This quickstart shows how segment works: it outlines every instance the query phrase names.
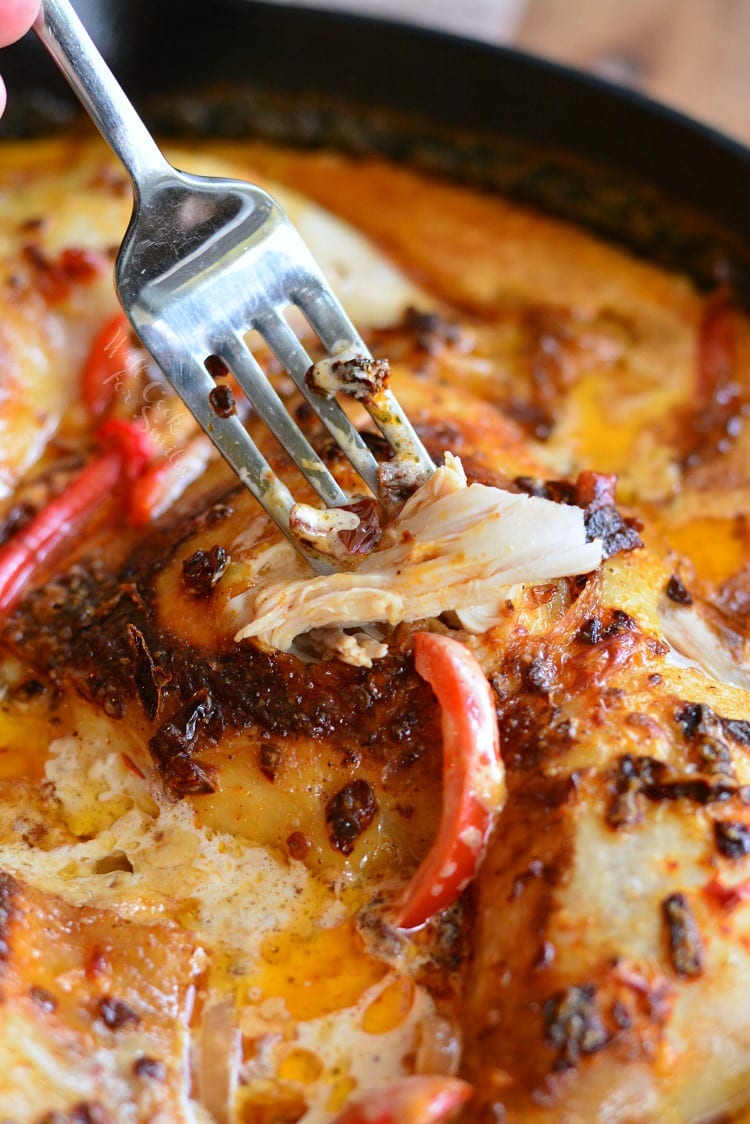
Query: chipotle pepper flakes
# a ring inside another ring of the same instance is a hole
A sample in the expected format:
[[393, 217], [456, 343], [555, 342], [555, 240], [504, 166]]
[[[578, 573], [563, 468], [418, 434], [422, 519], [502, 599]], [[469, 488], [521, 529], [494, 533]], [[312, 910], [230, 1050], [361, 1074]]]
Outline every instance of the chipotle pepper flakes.
[[105, 255], [95, 251], [82, 248], [70, 247], [63, 249], [55, 259], [50, 259], [38, 243], [30, 243], [22, 248], [21, 253], [26, 264], [33, 270], [35, 287], [50, 303], [58, 303], [68, 298], [75, 286], [88, 284], [105, 273], [109, 267], [109, 263]]
[[199, 550], [184, 561], [182, 567], [182, 579], [185, 586], [194, 596], [203, 597], [210, 593], [213, 587], [223, 575], [229, 560], [227, 552], [222, 546], [213, 546], [209, 551]]
[[750, 827], [741, 822], [723, 821], [714, 821], [714, 835], [717, 847], [720, 852], [725, 858], [738, 859], [750, 854]]
[[259, 753], [259, 767], [261, 772], [269, 781], [274, 782], [283, 763], [284, 755], [282, 747], [277, 743], [263, 743], [260, 748]]
[[143, 634], [133, 623], [129, 622], [127, 627], [129, 639], [134, 659], [134, 674], [133, 678], [137, 694], [145, 715], [152, 722], [157, 716], [160, 706], [161, 688], [164, 682], [164, 678], [157, 667]]
[[543, 1004], [542, 1015], [547, 1042], [558, 1051], [554, 1069], [565, 1070], [575, 1066], [582, 1056], [594, 1054], [607, 1046], [611, 1039], [603, 1023], [598, 1010], [596, 988], [591, 983], [577, 986], [572, 986], [552, 996]]
[[343, 787], [326, 805], [326, 821], [329, 826], [329, 836], [332, 846], [347, 856], [352, 853], [356, 841], [372, 822], [378, 810], [378, 806], [371, 786], [366, 780], [358, 779]]
[[662, 903], [662, 912], [667, 931], [667, 935], [671, 964], [677, 974], [686, 978], [695, 978], [701, 975], [704, 969], [704, 954], [699, 932], [689, 903], [684, 893], [678, 892], [667, 897]]
[[209, 394], [209, 402], [213, 411], [218, 417], [227, 418], [236, 414], [236, 405], [234, 395], [230, 386], [226, 384], [222, 384], [212, 388]]
[[213, 793], [216, 789], [215, 770], [210, 766], [203, 766], [192, 758], [198, 740], [202, 737], [210, 742], [212, 738], [210, 731], [212, 722], [220, 722], [220, 717], [209, 690], [201, 687], [170, 720], [165, 721], [149, 742], [149, 750], [159, 773], [173, 796], [180, 797]]
[[215, 379], [224, 378], [228, 377], [230, 373], [229, 369], [224, 361], [219, 356], [211, 355], [205, 361], [205, 366], [210, 375]]
[[134, 1026], [140, 1024], [140, 1017], [125, 1001], [111, 997], [104, 997], [99, 1004], [99, 1016], [104, 1024], [111, 1030], [118, 1030], [127, 1026]]
[[666, 589], [667, 596], [675, 603], [687, 606], [694, 604], [692, 596], [677, 576], [673, 574], [669, 579]]
[[137, 1058], [133, 1064], [133, 1072], [135, 1076], [163, 1082], [166, 1078], [166, 1068], [163, 1062], [145, 1055]]
[[702, 889], [702, 893], [709, 901], [728, 913], [750, 898], [750, 879], [746, 879], [738, 884], [727, 886], [721, 883], [718, 878], [712, 878]]
[[287, 837], [286, 844], [290, 857], [298, 861], [304, 860], [310, 852], [312, 844], [310, 838], [300, 831], [294, 831]]

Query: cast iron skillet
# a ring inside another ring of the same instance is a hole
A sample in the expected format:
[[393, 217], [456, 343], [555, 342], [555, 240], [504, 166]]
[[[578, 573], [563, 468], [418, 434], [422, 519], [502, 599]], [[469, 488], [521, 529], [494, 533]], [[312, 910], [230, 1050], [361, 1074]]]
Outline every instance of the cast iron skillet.
[[[750, 152], [725, 138], [643, 98], [566, 69], [511, 51], [392, 23], [243, 0], [78, 0], [76, 6], [125, 86], [152, 125], [163, 133], [190, 132], [234, 137], [252, 133], [309, 144], [332, 143], [347, 150], [376, 150], [495, 188], [584, 224], [646, 255], [689, 272], [704, 286], [730, 281], [747, 301], [750, 293]], [[12, 96], [2, 134], [28, 135], [68, 121], [73, 108], [66, 87], [32, 36], [0, 57]]]

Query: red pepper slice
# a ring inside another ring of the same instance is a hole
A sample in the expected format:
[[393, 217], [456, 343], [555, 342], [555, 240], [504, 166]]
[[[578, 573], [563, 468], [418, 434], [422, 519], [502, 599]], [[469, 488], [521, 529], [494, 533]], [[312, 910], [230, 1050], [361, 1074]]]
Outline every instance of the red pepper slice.
[[97, 437], [101, 444], [119, 449], [127, 476], [131, 481], [136, 480], [157, 455], [157, 446], [143, 422], [118, 419], [108, 419], [98, 430]]
[[54, 551], [72, 536], [95, 509], [114, 489], [123, 471], [122, 450], [115, 448], [99, 455], [54, 499], [38, 512], [28, 525], [7, 541], [0, 549], [0, 613], [6, 615], [18, 602], [28, 581]]
[[212, 447], [204, 435], [200, 434], [191, 439], [173, 458], [163, 457], [152, 462], [131, 486], [129, 502], [129, 520], [132, 526], [145, 527], [170, 506], [203, 471], [211, 455]]
[[451, 1119], [472, 1095], [472, 1087], [460, 1079], [441, 1075], [416, 1075], [397, 1080], [383, 1089], [371, 1091], [351, 1102], [335, 1119], [335, 1124], [440, 1124]]
[[99, 439], [107, 448], [86, 466], [66, 488], [35, 515], [29, 523], [0, 547], [0, 614], [6, 615], [19, 601], [28, 582], [50, 556], [72, 538], [92, 513], [112, 492], [123, 479], [134, 482], [153, 458], [155, 450], [151, 437], [141, 423], [114, 419], [104, 423], [99, 432]]
[[123, 312], [119, 312], [107, 322], [94, 339], [82, 376], [82, 391], [84, 403], [92, 415], [98, 417], [104, 414], [115, 396], [119, 379], [127, 375], [129, 361], [132, 350], [129, 321]]
[[147, 526], [159, 512], [164, 497], [168, 489], [171, 476], [173, 472], [173, 464], [168, 459], [163, 458], [150, 465], [134, 483], [131, 490], [128, 515], [130, 524], [137, 527]]
[[415, 665], [418, 673], [432, 686], [441, 708], [443, 744], [443, 808], [436, 838], [424, 861], [403, 892], [395, 908], [395, 926], [407, 930], [418, 928], [437, 912], [453, 904], [475, 875], [482, 861], [495, 816], [502, 806], [505, 794], [504, 770], [499, 751], [499, 735], [492, 693], [479, 662], [464, 645], [445, 635], [419, 632], [415, 637]]

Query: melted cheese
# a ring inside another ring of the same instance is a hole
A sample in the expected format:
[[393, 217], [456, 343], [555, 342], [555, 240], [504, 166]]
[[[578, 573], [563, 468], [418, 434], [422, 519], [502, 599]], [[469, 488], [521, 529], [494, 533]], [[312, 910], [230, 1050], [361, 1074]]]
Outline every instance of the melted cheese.
[[[248, 1042], [256, 1043], [251, 1058], [238, 1064], [242, 1078], [240, 1103], [250, 1104], [267, 1081], [297, 1090], [307, 1108], [305, 1121], [314, 1124], [329, 1119], [332, 1105], [342, 1104], [350, 1092], [377, 1086], [384, 1077], [408, 1073], [405, 1059], [440, 1030], [428, 992], [412, 984], [406, 962], [368, 950], [336, 885], [321, 881], [303, 865], [239, 837], [201, 827], [191, 806], [168, 801], [154, 776], [140, 776], [125, 761], [142, 758], [142, 748], [119, 727], [77, 703], [74, 730], [51, 743], [45, 769], [50, 801], [73, 836], [71, 841], [40, 851], [25, 841], [0, 843], [0, 867], [74, 906], [117, 910], [118, 916], [142, 923], [168, 917], [178, 919], [210, 954], [212, 987], [222, 994], [230, 985], [237, 995], [233, 1018]], [[12, 1067], [7, 1079], [14, 1092], [9, 1104], [28, 1107], [47, 1067], [58, 1067], [61, 1106], [69, 1086], [87, 1094], [86, 1075], [53, 1040], [30, 1048], [25, 1033], [17, 1046], [24, 1058], [25, 1082], [15, 1081], [11, 1050], [2, 1053]], [[100, 1062], [91, 1057], [92, 1085], [129, 1121], [127, 1084], [119, 1094], [115, 1074], [103, 1081]], [[395, 1013], [387, 995], [406, 987], [408, 996]]]
[[[675, 567], [693, 583], [696, 600], [743, 576], [750, 430], [733, 425], [727, 454], [708, 448], [701, 473], [685, 468], [681, 411], [690, 408], [702, 297], [690, 285], [585, 234], [500, 200], [380, 162], [259, 147], [173, 154], [183, 168], [260, 180], [281, 199], [336, 285], [350, 313], [392, 363], [395, 393], [438, 452], [457, 447], [478, 478], [570, 475], [586, 468], [619, 472], [652, 549], [610, 558], [587, 583], [553, 579], [595, 569], [600, 548], [585, 541], [580, 510], [466, 482], [451, 457], [387, 532], [382, 548], [350, 573], [313, 581], [214, 461], [153, 535], [132, 533], [137, 553], [160, 543], [152, 622], [162, 642], [192, 644], [196, 663], [260, 643], [336, 654], [356, 664], [349, 689], [380, 693], [386, 737], [373, 748], [353, 725], [345, 740], [327, 742], [326, 679], [316, 680], [310, 733], [286, 736], [287, 762], [273, 783], [257, 767], [260, 748], [280, 716], [230, 729], [198, 754], [216, 774], [216, 792], [172, 800], [147, 751], [156, 727], [130, 701], [119, 719], [79, 699], [108, 667], [54, 667], [60, 687], [35, 705], [15, 690], [33, 676], [29, 667], [4, 665], [0, 735], [0, 869], [19, 881], [3, 917], [0, 1108], [29, 1121], [92, 1099], [118, 1120], [235, 1124], [236, 1119], [330, 1122], [353, 1095], [414, 1073], [465, 1073], [476, 1084], [477, 1113], [512, 1121], [685, 1120], [746, 1103], [750, 1067], [746, 1009], [748, 908], [740, 892], [732, 907], [714, 903], [705, 887], [742, 887], [750, 858], [729, 859], [715, 850], [715, 821], [746, 819], [747, 753], [733, 741], [725, 756], [739, 789], [706, 804], [630, 790], [636, 814], [616, 830], [606, 819], [625, 755], [700, 783], [699, 739], [687, 735], [681, 707], [711, 708], [742, 734], [748, 714], [746, 656], [739, 630], [729, 658], [694, 632], [680, 643], [696, 648], [703, 669], [678, 667], [664, 640], [678, 641], [662, 596]], [[78, 405], [80, 367], [95, 333], [116, 308], [108, 275], [74, 286], [59, 305], [46, 295], [23, 247], [31, 240], [51, 262], [71, 247], [106, 254], [119, 240], [129, 212], [128, 189], [98, 146], [65, 142], [7, 149], [0, 175], [0, 255], [9, 284], [0, 291], [0, 507], [8, 514], [35, 465], [43, 469], [69, 447], [87, 456], [95, 428]], [[473, 892], [469, 943], [458, 912], [419, 937], [399, 939], [377, 924], [378, 905], [394, 896], [427, 850], [439, 805], [439, 753], [405, 764], [404, 740], [429, 710], [388, 708], [399, 688], [377, 670], [384, 650], [408, 679], [408, 631], [392, 625], [446, 613], [481, 659], [503, 714], [511, 792]], [[328, 800], [359, 774], [376, 789], [381, 808], [350, 856], [334, 851], [324, 815]], [[670, 962], [660, 903], [672, 891], [689, 895], [706, 948], [706, 976], [685, 980]], [[186, 590], [180, 572], [191, 553], [220, 546], [231, 556], [224, 574], [204, 600]], [[122, 999], [142, 1006], [140, 1021], [111, 1031], [95, 1012], [115, 983]], [[183, 440], [189, 419], [160, 383], [161, 413], [142, 404], [143, 419]], [[736, 383], [746, 391], [750, 366], [750, 331], [738, 315]], [[168, 1073], [160, 1090], [135, 1075], [133, 1063], [145, 1054], [163, 1059]], [[92, 543], [105, 568], [119, 566], [120, 527]], [[309, 829], [309, 856], [299, 862], [283, 846], [288, 832]], [[397, 324], [409, 306], [443, 313], [443, 320]], [[594, 1005], [607, 1022], [607, 1043], [586, 1022]], [[258, 436], [277, 471], [289, 473], [276, 448]], [[215, 524], [208, 518], [218, 500], [233, 511]], [[56, 992], [59, 1010], [45, 1010], [45, 992]]]

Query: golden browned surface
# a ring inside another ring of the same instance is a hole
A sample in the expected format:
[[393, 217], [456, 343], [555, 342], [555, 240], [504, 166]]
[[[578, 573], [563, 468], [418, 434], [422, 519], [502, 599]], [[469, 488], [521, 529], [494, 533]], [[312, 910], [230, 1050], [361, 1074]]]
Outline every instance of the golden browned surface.
[[[115, 1119], [331, 1121], [350, 1095], [409, 1072], [461, 1072], [477, 1089], [467, 1121], [700, 1121], [745, 1103], [749, 1081], [747, 864], [750, 715], [746, 658], [749, 440], [744, 423], [750, 366], [748, 322], [725, 293], [711, 295], [576, 230], [499, 200], [379, 162], [251, 146], [181, 154], [178, 162], [288, 184], [358, 228], [400, 273], [401, 313], [363, 323], [373, 352], [392, 358], [393, 385], [436, 459], [447, 449], [461, 455], [469, 477], [589, 507], [585, 470], [618, 474], [621, 517], [610, 503], [594, 525], [608, 534], [612, 554], [592, 578], [510, 590], [503, 621], [483, 636], [456, 635], [475, 650], [494, 688], [510, 791], [481, 873], [459, 908], [405, 942], [388, 930], [386, 905], [428, 849], [440, 810], [440, 725], [434, 696], [413, 670], [410, 625], [388, 634], [389, 655], [369, 669], [328, 661], [313, 664], [233, 640], [232, 605], [241, 592], [248, 537], [272, 538], [248, 496], [217, 461], [151, 529], [127, 528], [119, 492], [6, 623], [0, 728], [0, 870], [4, 870], [0, 970], [6, 1026], [21, 1028], [0, 1041], [0, 1062], [19, 1121], [74, 1108], [85, 1099]], [[105, 258], [127, 219], [128, 201], [99, 148], [11, 148], [0, 176], [0, 423], [15, 439], [0, 445], [0, 529], [9, 535], [92, 454], [92, 425], [79, 403], [79, 368], [95, 333], [114, 309]], [[133, 376], [116, 408], [134, 417], [149, 404], [148, 425], [178, 448], [191, 437], [190, 419], [152, 371]], [[212, 592], [200, 597], [183, 579], [185, 561], [219, 546], [230, 560]], [[355, 783], [363, 813], [352, 841], [341, 828], [339, 796]], [[43, 1088], [30, 1061], [35, 1035], [55, 1057], [54, 1081]], [[101, 1003], [113, 997], [135, 1013], [115, 1029], [102, 1024]], [[345, 483], [349, 473], [303, 410], [299, 417]], [[302, 497], [304, 489], [269, 439], [258, 433], [274, 465]], [[132, 1068], [141, 1053], [165, 1064], [160, 1084]], [[108, 1058], [97, 1081], [87, 1076], [91, 1050]], [[51, 1011], [32, 997], [34, 987], [55, 999]], [[313, 204], [291, 199], [304, 219]]]

